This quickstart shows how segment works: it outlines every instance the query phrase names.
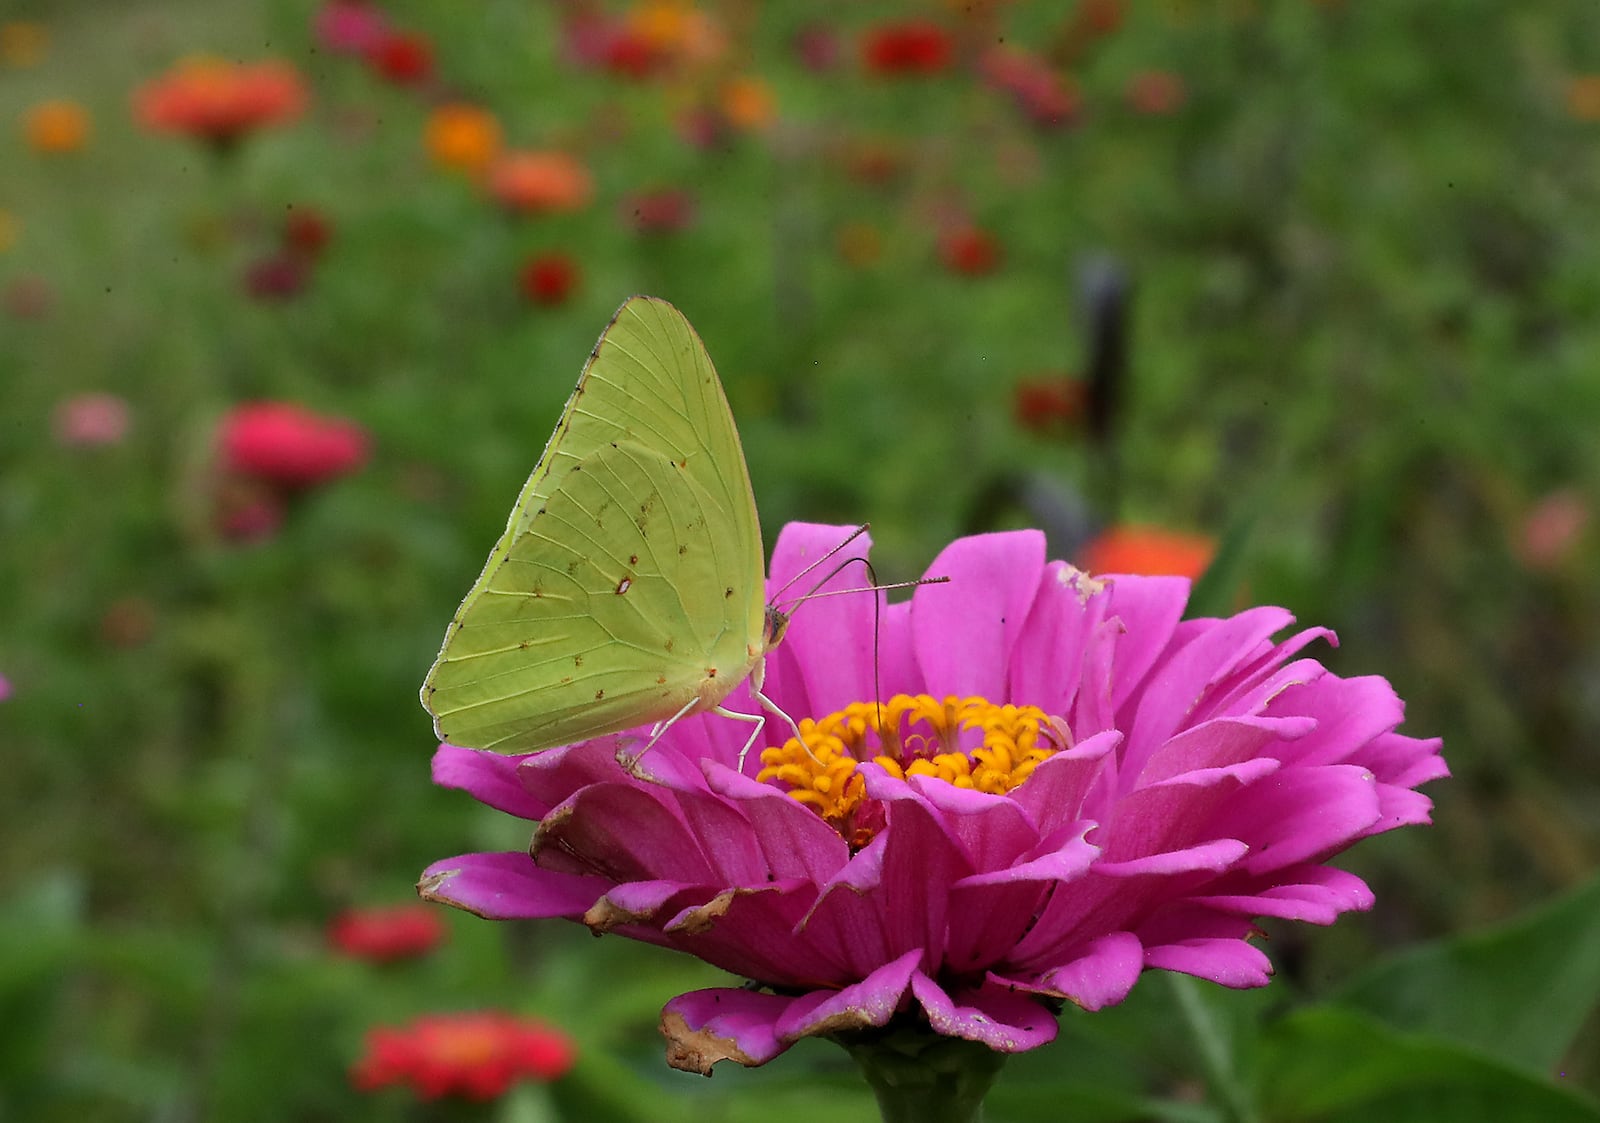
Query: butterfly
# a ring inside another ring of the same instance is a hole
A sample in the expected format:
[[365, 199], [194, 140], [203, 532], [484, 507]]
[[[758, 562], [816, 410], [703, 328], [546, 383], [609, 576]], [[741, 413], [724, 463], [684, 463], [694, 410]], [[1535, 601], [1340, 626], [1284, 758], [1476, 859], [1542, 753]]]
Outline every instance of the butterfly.
[[761, 706], [795, 724], [761, 693], [766, 654], [781, 641], [789, 616], [764, 600], [764, 551], [751, 482], [734, 420], [713, 364], [695, 330], [674, 306], [658, 298], [635, 296], [622, 305], [598, 341], [489, 559], [455, 614], [420, 694], [440, 739], [456, 745], [512, 753], [536, 752], [655, 722], [650, 742], [685, 715], [709, 711], [756, 724], [745, 752], [760, 733], [765, 716], [726, 711], [721, 701], [747, 677]]

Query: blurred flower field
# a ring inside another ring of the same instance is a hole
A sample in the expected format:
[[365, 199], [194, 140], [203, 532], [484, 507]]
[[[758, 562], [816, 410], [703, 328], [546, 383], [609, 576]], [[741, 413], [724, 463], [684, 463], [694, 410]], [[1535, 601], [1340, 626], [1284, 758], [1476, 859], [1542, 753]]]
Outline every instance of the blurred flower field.
[[1191, 618], [1275, 604], [1339, 637], [1311, 653], [1339, 676], [1383, 675], [1406, 702], [1404, 735], [1442, 739], [1452, 778], [1428, 786], [1434, 825], [1369, 839], [1340, 860], [1377, 898], [1329, 929], [1262, 920], [1273, 983], [1238, 991], [1148, 971], [1124, 1003], [1060, 1014], [1060, 1039], [1012, 1058], [987, 1105], [990, 1120], [1600, 1119], [1600, 279], [1600, 9], [1576, 0], [1520, 7], [1479, 0], [1112, 0], [856, 3], [336, 0], [10, 0], [0, 16], [0, 712], [7, 864], [0, 914], [0, 1117], [22, 1119], [763, 1119], [876, 1119], [873, 1097], [839, 1050], [809, 1038], [761, 1069], [721, 1064], [710, 1082], [667, 1068], [657, 1022], [674, 995], [739, 983], [708, 963], [557, 920], [496, 923], [415, 899], [418, 876], [445, 855], [526, 850], [531, 827], [431, 781], [435, 739], [416, 691], [603, 326], [630, 294], [663, 296], [689, 317], [716, 363], [741, 433], [768, 551], [788, 523], [870, 524], [878, 580], [911, 580], [961, 535], [1038, 526], [1050, 553], [1093, 572], [1194, 577]]

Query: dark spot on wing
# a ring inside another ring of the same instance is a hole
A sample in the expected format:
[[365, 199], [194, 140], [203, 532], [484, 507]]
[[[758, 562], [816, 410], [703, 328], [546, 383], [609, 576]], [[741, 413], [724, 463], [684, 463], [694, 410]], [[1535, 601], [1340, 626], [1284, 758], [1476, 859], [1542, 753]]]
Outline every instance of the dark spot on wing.
[[680, 545], [678, 548], [678, 553], [680, 557], [686, 554], [688, 548], [687, 545]]
[[574, 667], [580, 667], [583, 665], [583, 654], [578, 654], [573, 657]]
[[604, 696], [604, 691], [602, 688], [601, 690], [597, 690], [594, 697], [596, 701], [603, 700]]
[[658, 674], [656, 681], [658, 685], [664, 685], [667, 681], [667, 677], [663, 674]]
[[725, 599], [731, 598], [734, 594], [734, 589], [731, 587], [727, 587], [725, 590]]
[[673, 652], [675, 644], [675, 640], [671, 638], [668, 638], [665, 644], [665, 650], [669, 653]]
[[637, 554], [632, 554], [629, 558], [629, 563], [632, 565], [637, 565], [639, 561], [639, 558]]
[[631, 586], [632, 579], [631, 576], [624, 576], [619, 582], [615, 590], [616, 595], [622, 595], [626, 593]]

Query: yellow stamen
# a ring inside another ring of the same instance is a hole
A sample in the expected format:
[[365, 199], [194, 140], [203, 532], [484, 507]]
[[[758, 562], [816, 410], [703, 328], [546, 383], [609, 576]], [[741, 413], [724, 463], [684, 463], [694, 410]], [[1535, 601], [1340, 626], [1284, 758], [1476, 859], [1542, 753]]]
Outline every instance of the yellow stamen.
[[[939, 778], [957, 786], [1002, 795], [1024, 782], [1040, 762], [1071, 744], [1065, 727], [1036, 706], [995, 705], [980, 697], [934, 699], [927, 695], [896, 695], [885, 703], [857, 702], [818, 720], [804, 719], [798, 724], [806, 744], [792, 737], [781, 747], [765, 749], [758, 780], [783, 783], [792, 797], [812, 807], [855, 846], [869, 841], [874, 828], [857, 821], [865, 798], [865, 783], [856, 771], [858, 762], [873, 760], [897, 778], [920, 775]], [[973, 732], [981, 733], [981, 742], [965, 748]]]

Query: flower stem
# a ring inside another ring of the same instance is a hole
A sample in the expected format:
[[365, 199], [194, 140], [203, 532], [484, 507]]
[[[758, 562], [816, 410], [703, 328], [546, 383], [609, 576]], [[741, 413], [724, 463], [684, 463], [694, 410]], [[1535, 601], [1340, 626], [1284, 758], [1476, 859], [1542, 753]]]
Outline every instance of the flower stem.
[[875, 1095], [884, 1123], [978, 1123], [982, 1116], [982, 1102], [1007, 1057], [979, 1043], [937, 1034], [924, 1025], [838, 1035], [833, 1037], [857, 1062]]

